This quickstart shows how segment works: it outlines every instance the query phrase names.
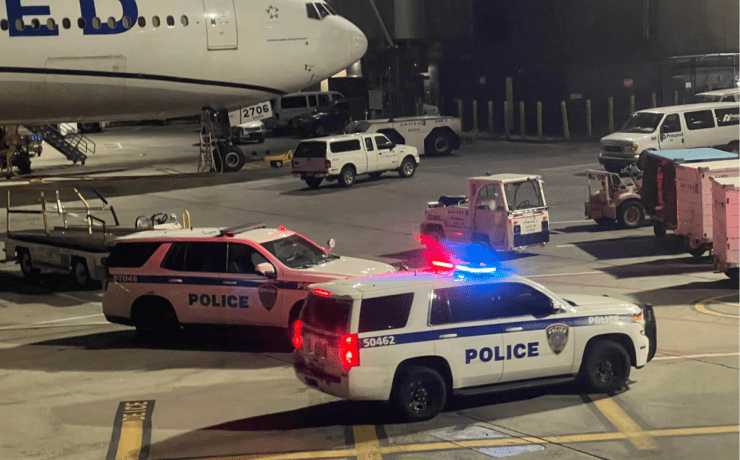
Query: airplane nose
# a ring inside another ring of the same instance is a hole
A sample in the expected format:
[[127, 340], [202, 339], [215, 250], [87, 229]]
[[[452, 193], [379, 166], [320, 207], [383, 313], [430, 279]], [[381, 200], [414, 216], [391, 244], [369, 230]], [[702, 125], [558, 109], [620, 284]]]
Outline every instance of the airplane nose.
[[354, 62], [362, 58], [367, 50], [368, 44], [367, 37], [360, 31], [361, 30], [352, 24], [350, 28], [351, 44], [351, 51], [350, 53], [351, 61]]

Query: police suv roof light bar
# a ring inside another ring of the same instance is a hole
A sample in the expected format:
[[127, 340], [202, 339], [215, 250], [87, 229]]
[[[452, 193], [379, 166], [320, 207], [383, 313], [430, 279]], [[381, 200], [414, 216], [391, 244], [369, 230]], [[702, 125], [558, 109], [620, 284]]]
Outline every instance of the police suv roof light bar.
[[263, 223], [249, 223], [243, 224], [223, 229], [221, 229], [218, 236], [220, 237], [225, 236], [233, 237], [236, 233], [240, 233], [256, 229], [262, 228], [266, 228], [266, 225]]

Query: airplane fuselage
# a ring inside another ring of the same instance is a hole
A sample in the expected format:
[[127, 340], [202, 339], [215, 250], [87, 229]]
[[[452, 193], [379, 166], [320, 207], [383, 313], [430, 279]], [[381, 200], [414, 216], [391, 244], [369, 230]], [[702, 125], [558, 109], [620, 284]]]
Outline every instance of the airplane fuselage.
[[339, 16], [331, 15], [319, 19], [307, 17], [305, 0], [35, 0], [34, 6], [21, 6], [21, 0], [0, 0], [0, 22], [0, 124], [28, 124], [81, 121], [154, 119], [193, 115], [206, 106], [229, 109], [266, 100], [277, 95], [298, 90], [329, 77], [362, 57], [367, 46], [366, 38], [355, 26]]

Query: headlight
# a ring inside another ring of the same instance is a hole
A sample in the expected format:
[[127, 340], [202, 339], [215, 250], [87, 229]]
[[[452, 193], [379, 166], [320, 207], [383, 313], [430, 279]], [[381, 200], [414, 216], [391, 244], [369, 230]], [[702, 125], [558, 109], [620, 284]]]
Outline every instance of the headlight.
[[635, 314], [632, 315], [632, 321], [641, 324], [645, 324], [645, 321], [642, 312]]
[[625, 148], [625, 151], [628, 152], [636, 152], [638, 148], [638, 146], [637, 144], [633, 144]]

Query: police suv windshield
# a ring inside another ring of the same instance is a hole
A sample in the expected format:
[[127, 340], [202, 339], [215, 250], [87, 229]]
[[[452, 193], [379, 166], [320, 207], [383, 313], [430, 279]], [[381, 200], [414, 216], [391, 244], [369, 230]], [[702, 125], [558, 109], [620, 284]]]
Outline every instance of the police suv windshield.
[[657, 113], [634, 113], [619, 130], [619, 132], [634, 133], [651, 133], [655, 131], [659, 123], [663, 117], [663, 114]]
[[324, 263], [339, 257], [328, 253], [325, 250], [314, 243], [296, 234], [288, 237], [267, 242], [262, 244], [262, 246], [288, 268], [306, 268]]

